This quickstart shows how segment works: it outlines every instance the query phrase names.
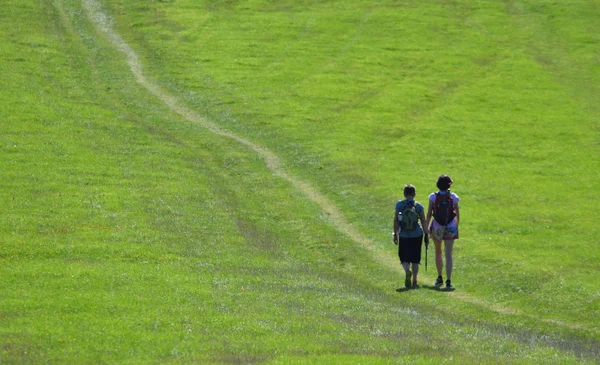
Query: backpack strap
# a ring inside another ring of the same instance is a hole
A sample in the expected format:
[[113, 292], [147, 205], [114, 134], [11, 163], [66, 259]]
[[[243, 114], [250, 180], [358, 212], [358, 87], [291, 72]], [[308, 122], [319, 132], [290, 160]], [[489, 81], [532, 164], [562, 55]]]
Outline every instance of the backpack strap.
[[435, 214], [437, 212], [438, 204], [438, 198], [441, 194], [441, 192], [439, 191], [435, 193], [435, 198], [433, 208], [434, 208], [433, 213]]
[[[448, 196], [448, 201], [451, 207], [453, 208], [453, 200], [452, 198], [450, 189], [447, 190]], [[446, 222], [445, 226], [448, 226], [449, 222], [448, 220], [449, 218], [449, 214], [446, 214]]]

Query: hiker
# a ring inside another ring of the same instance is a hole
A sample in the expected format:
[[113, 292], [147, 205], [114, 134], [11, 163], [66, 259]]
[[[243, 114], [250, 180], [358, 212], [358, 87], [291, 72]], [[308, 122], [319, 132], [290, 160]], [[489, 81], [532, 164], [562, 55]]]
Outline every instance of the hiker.
[[444, 247], [446, 263], [446, 289], [454, 289], [451, 282], [453, 263], [452, 254], [454, 242], [459, 237], [458, 230], [460, 217], [459, 214], [459, 204], [460, 198], [454, 193], [449, 190], [453, 182], [449, 175], [441, 174], [437, 181], [438, 192], [431, 193], [429, 196], [429, 202], [427, 216], [427, 221], [431, 222], [429, 228], [429, 232], [435, 244], [435, 252], [438, 277], [435, 283], [436, 288], [442, 286], [444, 282], [442, 275], [443, 268], [442, 247], [442, 240], [444, 243]]
[[[405, 271], [405, 288], [418, 288], [417, 278], [421, 256], [421, 250], [424, 232], [422, 227], [427, 227], [427, 223], [425, 219], [424, 209], [423, 205], [415, 201], [416, 190], [413, 185], [407, 184], [404, 188], [404, 200], [399, 200], [396, 204], [393, 225], [393, 240], [394, 244], [398, 245], [398, 253], [401, 264]], [[425, 243], [427, 247], [429, 242], [427, 233], [425, 233]]]

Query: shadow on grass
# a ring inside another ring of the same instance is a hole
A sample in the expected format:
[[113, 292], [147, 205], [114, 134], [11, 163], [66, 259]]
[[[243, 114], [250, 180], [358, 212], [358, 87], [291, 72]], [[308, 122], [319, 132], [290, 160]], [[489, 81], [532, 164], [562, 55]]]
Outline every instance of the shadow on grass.
[[444, 287], [432, 285], [424, 285], [423, 288], [426, 289], [441, 292], [450, 292], [455, 290], [457, 289], [453, 287], [451, 288]]
[[453, 288], [440, 287], [433, 285], [418, 285], [415, 287], [409, 287], [411, 288], [401, 287], [396, 289], [396, 292], [402, 293], [403, 292], [407, 292], [412, 290], [425, 289], [431, 290], [439, 292], [450, 292], [456, 290], [456, 288], [452, 287]]

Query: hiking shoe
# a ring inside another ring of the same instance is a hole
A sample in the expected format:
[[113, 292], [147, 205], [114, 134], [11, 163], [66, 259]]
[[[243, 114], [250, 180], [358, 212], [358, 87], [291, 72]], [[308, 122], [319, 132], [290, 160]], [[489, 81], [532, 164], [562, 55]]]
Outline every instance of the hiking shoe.
[[443, 285], [443, 280], [442, 276], [438, 276], [437, 281], [436, 279], [435, 286], [438, 287], [439, 287]]
[[419, 287], [417, 282], [416, 281], [412, 283], [412, 289], [418, 289]]
[[409, 269], [406, 273], [405, 282], [405, 286], [406, 288], [410, 288], [411, 287], [411, 283], [412, 273]]
[[446, 280], [446, 288], [448, 289], [452, 289], [454, 288], [451, 283], [451, 280]]

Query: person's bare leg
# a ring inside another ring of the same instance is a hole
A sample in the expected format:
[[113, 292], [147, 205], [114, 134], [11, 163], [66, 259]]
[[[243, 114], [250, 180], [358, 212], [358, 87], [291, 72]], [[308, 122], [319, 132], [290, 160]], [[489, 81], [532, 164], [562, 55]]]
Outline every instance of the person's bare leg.
[[401, 262], [402, 267], [404, 268], [405, 272], [408, 272], [410, 269], [410, 263], [408, 262]]
[[453, 246], [454, 240], [446, 240], [444, 244], [445, 257], [446, 261], [446, 270], [447, 280], [451, 280], [452, 273], [453, 267]]
[[438, 276], [442, 276], [443, 266], [442, 249], [441, 244], [442, 246], [442, 241], [439, 241], [434, 239], [435, 249], [435, 257]]
[[412, 282], [413, 286], [417, 284], [417, 276], [419, 269], [419, 264], [417, 263], [412, 263]]
[[408, 262], [402, 262], [402, 265], [405, 271], [405, 278], [404, 283], [406, 288], [410, 288], [411, 284], [411, 279], [412, 275], [410, 269], [410, 263]]
[[435, 246], [435, 258], [436, 266], [438, 274], [438, 278], [436, 279], [435, 286], [438, 287], [442, 285], [443, 283], [442, 274], [443, 268], [442, 247], [442, 241], [437, 240], [433, 239]]

